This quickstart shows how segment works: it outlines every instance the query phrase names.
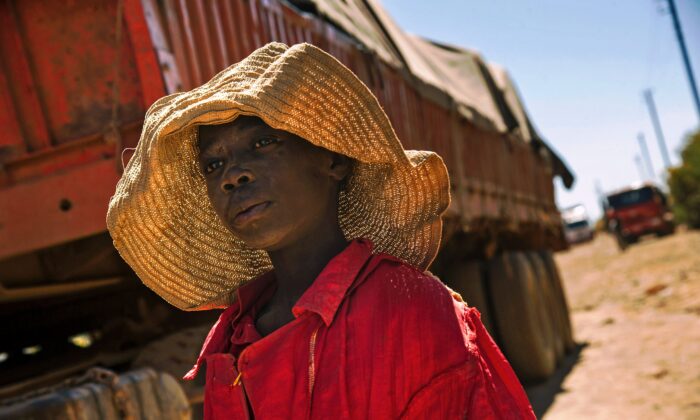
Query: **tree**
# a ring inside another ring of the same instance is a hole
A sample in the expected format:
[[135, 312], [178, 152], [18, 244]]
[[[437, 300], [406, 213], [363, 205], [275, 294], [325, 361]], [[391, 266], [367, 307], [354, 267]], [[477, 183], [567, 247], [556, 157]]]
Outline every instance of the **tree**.
[[700, 129], [688, 137], [681, 152], [682, 162], [679, 166], [669, 169], [669, 186], [674, 205], [674, 211], [677, 221], [681, 223], [687, 223], [690, 228], [700, 229]]

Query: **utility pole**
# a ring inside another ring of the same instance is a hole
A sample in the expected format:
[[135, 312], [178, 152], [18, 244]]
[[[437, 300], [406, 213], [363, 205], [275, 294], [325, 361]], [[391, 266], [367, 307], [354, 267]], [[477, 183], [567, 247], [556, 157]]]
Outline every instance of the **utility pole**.
[[594, 182], [594, 186], [596, 194], [599, 200], [603, 200], [605, 196], [602, 186], [599, 179], [595, 179]]
[[668, 169], [671, 165], [670, 160], [663, 133], [661, 127], [652, 92], [649, 88], [644, 91], [644, 95], [655, 132], [657, 139], [664, 163], [664, 169]]
[[608, 206], [607, 199], [602, 187], [599, 179], [594, 179], [594, 185], [595, 191], [598, 198], [598, 201], [600, 205], [602, 214], [601, 217], [604, 223], [604, 230], [609, 230], [609, 222], [607, 218], [607, 214]]
[[607, 200], [599, 179], [595, 179], [594, 182], [594, 186], [597, 197], [602, 209], [603, 213], [604, 213], [607, 208]]
[[685, 43], [680, 24], [680, 22], [674, 0], [668, 0], [669, 10], [672, 17], [674, 27], [682, 55], [690, 85], [693, 98], [698, 115], [699, 123], [700, 121], [700, 98], [698, 92], [698, 90], [693, 73], [689, 56]]
[[646, 178], [645, 172], [643, 167], [642, 158], [637, 153], [634, 158], [635, 162], [639, 175], [641, 181], [643, 182], [647, 179]]
[[656, 177], [655, 173], [646, 143], [645, 139], [644, 134], [640, 132], [637, 138], [640, 146], [641, 154], [644, 159], [649, 176], [649, 180], [656, 181]]

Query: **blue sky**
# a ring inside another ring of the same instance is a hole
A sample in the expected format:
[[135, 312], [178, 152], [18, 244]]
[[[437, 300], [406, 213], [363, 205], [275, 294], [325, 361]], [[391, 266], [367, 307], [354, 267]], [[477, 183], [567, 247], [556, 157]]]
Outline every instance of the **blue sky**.
[[[577, 183], [569, 192], [557, 181], [557, 202], [562, 207], [583, 202], [593, 217], [600, 215], [594, 188], [597, 179], [605, 190], [611, 190], [641, 180], [633, 157], [640, 152], [636, 136], [640, 131], [645, 135], [657, 178], [662, 174], [663, 162], [642, 94], [642, 89], [653, 89], [672, 164], [680, 162], [678, 152], [686, 134], [698, 127], [698, 117], [693, 104], [687, 79], [665, 0], [456, 0], [382, 0], [382, 4], [404, 30], [429, 38], [479, 50], [487, 59], [505, 66], [515, 80], [536, 126], [541, 133], [564, 158], [577, 175]], [[700, 0], [676, 0], [696, 79], [700, 82]]]

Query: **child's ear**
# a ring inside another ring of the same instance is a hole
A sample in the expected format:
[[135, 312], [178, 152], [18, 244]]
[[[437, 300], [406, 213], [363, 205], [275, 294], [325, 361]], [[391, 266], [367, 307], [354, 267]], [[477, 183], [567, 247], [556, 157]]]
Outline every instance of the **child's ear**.
[[344, 155], [336, 153], [332, 153], [332, 158], [331, 163], [329, 169], [329, 173], [331, 178], [339, 182], [344, 180], [350, 173], [352, 166], [352, 160], [348, 157]]

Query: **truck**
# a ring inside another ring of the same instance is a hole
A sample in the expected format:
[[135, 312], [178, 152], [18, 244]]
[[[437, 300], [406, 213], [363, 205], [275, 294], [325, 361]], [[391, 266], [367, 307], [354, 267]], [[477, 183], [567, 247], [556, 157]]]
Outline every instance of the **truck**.
[[[197, 86], [267, 42], [309, 42], [331, 53], [358, 75], [380, 100], [405, 148], [434, 150], [444, 158], [451, 175], [452, 202], [445, 216], [442, 247], [430, 270], [481, 312], [483, 320], [523, 382], [545, 380], [575, 345], [564, 290], [552, 253], [567, 247], [554, 197], [553, 177], [559, 177], [569, 188], [575, 178], [565, 163], [538, 133], [508, 72], [474, 51], [406, 34], [375, 0], [115, 0], [77, 0], [69, 3], [40, 0], [0, 1], [0, 260], [0, 309], [3, 330], [0, 353], [0, 408], [36, 398], [38, 388], [53, 396], [57, 386], [74, 386], [73, 378], [97, 366], [124, 378], [140, 367], [181, 377], [193, 363], [206, 333], [218, 315], [215, 310], [195, 313], [177, 311], [144, 287], [114, 249], [105, 224], [106, 209], [122, 170], [139, 138], [145, 112], [157, 98]], [[179, 383], [193, 408], [202, 401], [202, 383]]]
[[581, 204], [577, 204], [566, 208], [561, 211], [564, 227], [565, 236], [567, 241], [571, 245], [590, 241], [594, 239], [594, 230], [591, 225], [589, 217], [585, 207]]
[[639, 184], [630, 185], [611, 192], [606, 195], [605, 206], [605, 215], [608, 225], [609, 231], [613, 233], [621, 250], [625, 249], [630, 245], [636, 243], [643, 235], [654, 234], [659, 237], [669, 235], [675, 232], [674, 216], [671, 210], [665, 193], [654, 183], [647, 182]]

